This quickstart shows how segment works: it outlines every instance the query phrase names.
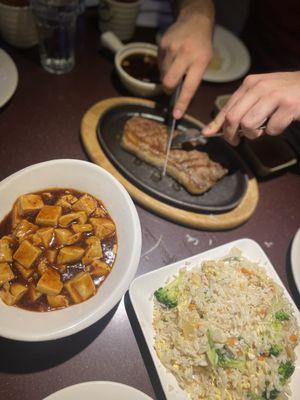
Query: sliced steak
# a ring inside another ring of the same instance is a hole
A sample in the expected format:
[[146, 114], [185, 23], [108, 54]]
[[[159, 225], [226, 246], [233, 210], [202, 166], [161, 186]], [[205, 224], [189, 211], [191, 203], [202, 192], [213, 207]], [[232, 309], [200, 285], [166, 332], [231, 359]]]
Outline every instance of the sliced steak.
[[[191, 194], [200, 194], [205, 192], [216, 184], [217, 181], [227, 174], [228, 170], [210, 159], [207, 153], [196, 150], [189, 151], [181, 150], [171, 150], [170, 153], [166, 172], [186, 188]], [[163, 167], [165, 158], [168, 136], [167, 128], [164, 124], [148, 119], [140, 117], [132, 117], [126, 122], [121, 144], [124, 149], [132, 153], [146, 162], [159, 168]]]

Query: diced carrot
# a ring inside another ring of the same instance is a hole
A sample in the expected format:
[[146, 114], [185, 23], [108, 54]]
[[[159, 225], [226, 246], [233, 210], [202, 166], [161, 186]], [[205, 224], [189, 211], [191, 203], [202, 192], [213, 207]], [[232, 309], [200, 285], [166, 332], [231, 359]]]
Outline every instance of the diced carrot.
[[191, 311], [195, 309], [196, 309], [196, 305], [194, 303], [190, 303], [188, 307], [190, 311], [191, 309]]
[[262, 307], [259, 311], [259, 314], [262, 316], [266, 316], [267, 312], [267, 309], [263, 308]]
[[237, 342], [237, 338], [233, 336], [233, 337], [228, 338], [227, 341], [228, 346], [232, 346], [231, 347], [235, 346]]
[[259, 361], [264, 361], [265, 360], [265, 356], [264, 355], [260, 355], [258, 358]]
[[252, 271], [243, 267], [239, 270], [243, 273], [243, 274], [251, 276], [251, 275], [255, 275], [256, 274]]
[[298, 342], [297, 341], [297, 336], [295, 334], [291, 334], [290, 337], [290, 341], [294, 343]]

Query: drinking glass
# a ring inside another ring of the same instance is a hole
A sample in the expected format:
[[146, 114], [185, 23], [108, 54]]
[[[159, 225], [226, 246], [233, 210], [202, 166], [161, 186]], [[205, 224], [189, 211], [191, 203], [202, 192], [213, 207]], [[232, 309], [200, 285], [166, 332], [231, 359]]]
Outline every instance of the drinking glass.
[[41, 63], [45, 70], [51, 73], [58, 74], [62, 74], [71, 71], [75, 64], [74, 45], [75, 33], [79, 2], [78, 0], [31, 0], [31, 6], [36, 19], [39, 35], [39, 46]]

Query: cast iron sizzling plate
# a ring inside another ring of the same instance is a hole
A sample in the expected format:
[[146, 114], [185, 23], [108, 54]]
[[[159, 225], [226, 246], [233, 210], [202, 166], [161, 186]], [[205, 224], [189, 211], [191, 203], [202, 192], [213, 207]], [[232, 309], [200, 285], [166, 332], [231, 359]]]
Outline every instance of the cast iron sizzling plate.
[[[144, 192], [158, 199], [175, 207], [196, 212], [226, 212], [237, 206], [242, 199], [247, 189], [248, 179], [244, 166], [235, 152], [224, 140], [217, 138], [210, 139], [206, 145], [199, 146], [198, 150], [207, 152], [212, 160], [217, 161], [229, 170], [228, 175], [218, 181], [214, 187], [202, 195], [192, 195], [173, 179], [167, 175], [160, 180], [160, 170], [138, 159], [132, 154], [124, 150], [120, 145], [124, 124], [131, 116], [140, 116], [161, 122], [165, 122], [165, 111], [158, 106], [154, 109], [145, 105], [124, 103], [111, 108], [100, 118], [97, 129], [97, 134], [102, 148], [107, 156], [114, 165], [127, 179]], [[186, 119], [182, 119], [177, 126], [178, 131], [188, 128], [198, 128], [200, 127]]]

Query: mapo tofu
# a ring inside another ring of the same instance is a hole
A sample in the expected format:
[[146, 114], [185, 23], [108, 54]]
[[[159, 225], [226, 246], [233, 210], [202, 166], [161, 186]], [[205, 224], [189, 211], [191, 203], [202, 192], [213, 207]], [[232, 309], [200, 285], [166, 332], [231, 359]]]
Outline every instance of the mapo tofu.
[[7, 305], [20, 307], [32, 311], [49, 311], [59, 309], [85, 301], [95, 294], [112, 269], [117, 254], [117, 237], [115, 225], [103, 204], [97, 199], [91, 195], [70, 189], [48, 189], [40, 192], [22, 195], [15, 202], [11, 211], [0, 224], [0, 297]]

